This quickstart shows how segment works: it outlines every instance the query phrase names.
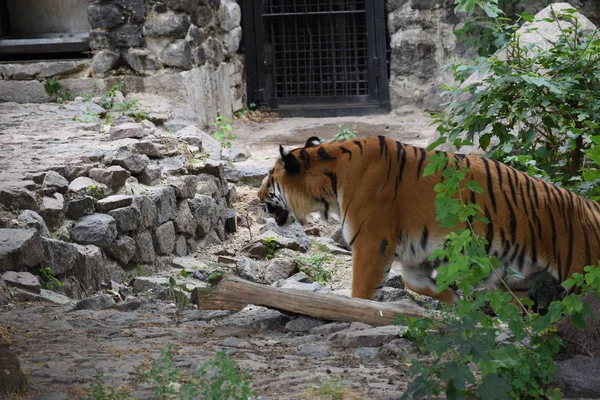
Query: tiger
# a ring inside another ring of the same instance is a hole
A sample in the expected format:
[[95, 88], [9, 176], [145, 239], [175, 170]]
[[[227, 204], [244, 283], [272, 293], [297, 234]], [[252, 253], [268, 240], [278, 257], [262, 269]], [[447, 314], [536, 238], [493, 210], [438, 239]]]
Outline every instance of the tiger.
[[[442, 262], [429, 259], [432, 252], [444, 244], [450, 229], [440, 227], [436, 219], [434, 186], [444, 179], [440, 172], [424, 176], [428, 156], [433, 152], [381, 136], [364, 138], [323, 143], [316, 137], [309, 138], [304, 147], [288, 150], [280, 145], [278, 158], [258, 190], [258, 196], [279, 225], [286, 225], [295, 219], [302, 223], [309, 213], [320, 212], [326, 220], [333, 214], [339, 215], [343, 236], [352, 251], [352, 297], [373, 300], [379, 295], [395, 259], [402, 264], [402, 277], [407, 288], [446, 303], [455, 303], [459, 297], [453, 288], [437, 291], [435, 275]], [[477, 181], [484, 190], [482, 194], [470, 193], [470, 202], [479, 206], [489, 223], [474, 222], [473, 231], [487, 240], [485, 251], [500, 260], [500, 266], [483, 284], [492, 290], [501, 286], [502, 280], [515, 287], [519, 285], [510, 268], [520, 272], [527, 280], [548, 271], [559, 283], [600, 260], [600, 207], [598, 203], [536, 178], [500, 162], [480, 156], [445, 153], [450, 163], [468, 168], [468, 179]]]

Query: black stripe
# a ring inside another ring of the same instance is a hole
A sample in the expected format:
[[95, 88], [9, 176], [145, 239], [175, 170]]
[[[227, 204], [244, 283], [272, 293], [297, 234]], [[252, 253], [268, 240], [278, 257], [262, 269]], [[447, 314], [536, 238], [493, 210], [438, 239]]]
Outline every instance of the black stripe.
[[531, 253], [531, 262], [534, 266], [537, 262], [537, 246], [536, 239], [534, 233], [533, 225], [529, 222], [530, 233]]
[[427, 225], [426, 224], [422, 233], [421, 240], [421, 247], [424, 251], [426, 248], [428, 240], [428, 236], [429, 234]]
[[418, 163], [417, 174], [417, 178], [418, 180], [421, 176], [421, 170], [427, 154], [425, 150], [421, 148], [419, 148], [421, 155], [420, 153], [420, 158]]
[[354, 143], [359, 147], [361, 155], [363, 154], [363, 147], [361, 143], [359, 143], [361, 142], [356, 140], [352, 142]]
[[387, 159], [388, 155], [388, 149], [386, 141], [386, 137], [380, 135], [378, 136], [380, 148], [380, 158], [383, 154], [384, 156], [384, 158]]
[[469, 157], [465, 157], [465, 160], [464, 158], [466, 165], [467, 166], [465, 167], [470, 168], [471, 164]]
[[[516, 204], [517, 202], [516, 194], [515, 189], [515, 183], [513, 183], [513, 179], [511, 175], [511, 171], [510, 170], [507, 174], [507, 178], [508, 180], [509, 186], [514, 203]], [[518, 180], [518, 177], [516, 175], [514, 176], [515, 180]]]
[[317, 149], [317, 154], [320, 159], [323, 160], [327, 161], [330, 160], [335, 160], [335, 157], [330, 156], [326, 151], [324, 147], [319, 147], [318, 151]]
[[398, 163], [400, 161], [400, 157], [402, 150], [403, 152], [403, 147], [401, 143], [398, 141], [396, 141], [396, 158]]
[[395, 201], [397, 197], [398, 188], [400, 183], [402, 179], [403, 172], [406, 162], [406, 151], [403, 147], [401, 157], [398, 174], [396, 180], [394, 195], [393, 201]]
[[482, 158], [482, 162], [484, 163], [485, 168], [487, 177], [488, 195], [489, 195], [494, 213], [497, 213], [497, 209], [496, 202], [493, 185], [492, 178], [490, 171], [489, 163], [486, 158]]
[[349, 156], [349, 160], [353, 159], [352, 158], [352, 152], [346, 148], [342, 146], [340, 146], [340, 149], [343, 154], [348, 154]]
[[310, 158], [308, 155], [307, 151], [303, 148], [299, 151], [300, 153], [299, 158], [304, 161], [305, 161], [305, 167], [306, 169], [310, 168]]
[[526, 245], [524, 244], [522, 249], [518, 257], [518, 263], [519, 271], [523, 271], [525, 255]]
[[502, 178], [501, 167], [499, 162], [495, 160], [493, 160], [494, 164], [495, 164], [498, 177], [498, 179], [500, 190], [502, 190]]
[[389, 240], [385, 237], [381, 240], [378, 252], [379, 256], [384, 256], [387, 250], [389, 244]]
[[510, 222], [510, 236], [512, 240], [516, 243], [517, 241], [517, 221], [516, 216], [514, 212], [514, 210], [506, 194], [506, 192], [502, 192], [504, 196], [505, 200], [506, 203], [509, 210]]
[[326, 172], [325, 175], [326, 175], [330, 178], [332, 186], [333, 192], [336, 198], [337, 198], [337, 175], [334, 173], [330, 172]]

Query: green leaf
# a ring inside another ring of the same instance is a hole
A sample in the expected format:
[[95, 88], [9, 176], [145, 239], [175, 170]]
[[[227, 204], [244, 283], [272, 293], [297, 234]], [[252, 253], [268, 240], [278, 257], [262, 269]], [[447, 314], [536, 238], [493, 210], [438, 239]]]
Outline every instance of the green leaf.
[[475, 393], [478, 399], [485, 400], [502, 400], [510, 398], [509, 393], [511, 386], [509, 379], [505, 376], [500, 376], [497, 374], [489, 374], [484, 376], [477, 388]]

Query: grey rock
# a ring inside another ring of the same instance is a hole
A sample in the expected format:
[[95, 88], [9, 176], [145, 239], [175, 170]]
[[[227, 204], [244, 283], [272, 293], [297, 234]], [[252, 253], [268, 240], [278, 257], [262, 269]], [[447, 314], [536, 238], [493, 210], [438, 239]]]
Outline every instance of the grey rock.
[[[155, 144], [149, 141], [141, 141], [136, 143], [131, 146], [139, 153], [147, 156], [152, 159], [162, 158], [164, 156]], [[150, 131], [146, 128], [143, 128], [146, 135]]]
[[563, 394], [568, 397], [600, 398], [600, 381], [596, 378], [600, 372], [600, 359], [590, 357], [581, 355], [578, 355], [568, 360], [556, 362], [557, 368], [554, 377], [554, 382], [561, 390]]
[[403, 280], [402, 275], [398, 274], [396, 275], [390, 275], [384, 283], [383, 286], [385, 287], [389, 287], [399, 289], [404, 289], [405, 285]]
[[0, 275], [0, 279], [4, 281], [7, 285], [20, 288], [31, 291], [35, 293], [40, 293], [41, 285], [37, 277], [30, 273], [26, 272], [7, 271]]
[[194, 198], [196, 191], [198, 180], [196, 176], [192, 175], [186, 175], [179, 177], [172, 177], [168, 179], [167, 183], [175, 190], [175, 194], [177, 199], [183, 199]]
[[41, 237], [39, 233], [36, 229], [0, 229], [0, 272], [11, 270], [18, 270], [24, 267], [33, 267], [39, 264], [43, 261], [43, 257]]
[[105, 213], [111, 210], [131, 205], [133, 202], [133, 196], [123, 195], [112, 195], [100, 200], [96, 204], [96, 209], [98, 212]]
[[147, 196], [138, 195], [134, 196], [133, 205], [139, 212], [140, 216], [139, 225], [139, 230], [142, 231], [154, 226], [154, 222], [156, 218], [156, 207], [153, 200]]
[[108, 49], [113, 47], [112, 39], [110, 33], [102, 29], [93, 29], [89, 32], [90, 42], [89, 42], [91, 50], [97, 50]]
[[189, 21], [186, 15], [183, 13], [169, 11], [160, 14], [156, 14], [152, 17], [146, 20], [144, 27], [144, 32], [145, 36], [166, 37], [183, 38], [186, 34], [190, 25]]
[[314, 282], [310, 283], [310, 278], [303, 272], [299, 272], [288, 278], [287, 279], [278, 281], [272, 284], [272, 286], [280, 288], [300, 290], [316, 292], [323, 292], [324, 288], [318, 283]]
[[172, 221], [168, 221], [154, 229], [153, 236], [154, 242], [154, 248], [157, 254], [163, 255], [170, 254], [173, 250], [175, 243], [176, 237], [174, 225]]
[[198, 172], [211, 175], [219, 179], [222, 185], [225, 183], [225, 168], [227, 164], [225, 160], [213, 160], [209, 159], [199, 168]]
[[28, 210], [24, 210], [19, 216], [17, 220], [20, 226], [24, 228], [31, 228], [35, 229], [39, 231], [41, 236], [48, 237], [51, 235], [46, 224], [43, 218], [39, 214], [34, 211]]
[[219, 208], [217, 203], [212, 197], [201, 195], [197, 195], [192, 199], [188, 199], [190, 209], [194, 218], [197, 223], [197, 236], [202, 237], [206, 236], [217, 223], [219, 216]]
[[297, 268], [296, 263], [292, 259], [280, 257], [270, 260], [267, 264], [263, 279], [264, 283], [271, 284], [277, 281], [286, 279], [296, 272]]
[[154, 249], [152, 235], [147, 231], [145, 231], [140, 233], [134, 238], [136, 243], [136, 251], [132, 260], [133, 262], [142, 263], [151, 263], [155, 261], [156, 257]]
[[115, 0], [116, 5], [117, 4], [126, 10], [129, 11], [131, 20], [132, 22], [139, 23], [143, 21], [146, 13], [145, 2], [144, 0]]
[[330, 336], [331, 334], [345, 330], [349, 328], [350, 324], [345, 322], [334, 322], [323, 325], [317, 326], [310, 329], [309, 333], [312, 335]]
[[125, 24], [111, 32], [110, 36], [113, 43], [120, 47], [128, 48], [129, 47], [139, 47], [144, 44], [144, 40], [142, 36], [142, 30], [140, 26], [136, 24]]
[[79, 256], [78, 245], [51, 238], [43, 238], [42, 241], [44, 260], [52, 270], [53, 275], [61, 275], [72, 270], [78, 261]]
[[103, 4], [99, 5], [88, 5], [88, 19], [92, 28], [113, 29], [123, 24], [126, 20], [123, 11], [114, 5], [110, 4]]
[[207, 36], [204, 30], [200, 28], [195, 25], [190, 25], [185, 39], [189, 42], [190, 46], [196, 47], [201, 45], [206, 38]]
[[158, 62], [154, 53], [147, 49], [129, 48], [123, 55], [123, 57], [128, 66], [136, 72], [142, 74], [158, 70], [160, 66]]
[[124, 168], [129, 171], [133, 174], [138, 174], [151, 162], [147, 156], [139, 154], [137, 151], [133, 150], [123, 147], [121, 147], [115, 151], [112, 155], [111, 161], [112, 165], [118, 165]]
[[[298, 249], [302, 251], [307, 251], [311, 246], [311, 240], [305, 233], [301, 225], [296, 222], [288, 226], [283, 227], [278, 225], [273, 218], [268, 218], [265, 224], [260, 231], [261, 235], [268, 235], [270, 231], [276, 235], [295, 240], [293, 241], [299, 245]], [[292, 250], [296, 250], [294, 247]]]
[[173, 174], [180, 173], [184, 169], [186, 162], [186, 156], [182, 155], [177, 156], [165, 158], [159, 161], [158, 164], [162, 173], [167, 174]]
[[220, 325], [225, 326], [245, 327], [248, 328], [266, 330], [274, 330], [281, 329], [290, 318], [275, 310], [250, 310], [233, 314], [220, 321]]
[[57, 230], [53, 233], [53, 237], [56, 239], [64, 241], [72, 241], [71, 234], [71, 230], [74, 224], [74, 221], [70, 220], [65, 220]]
[[325, 237], [318, 237], [313, 239], [315, 241], [323, 246], [328, 253], [335, 255], [342, 255], [351, 256], [352, 253], [344, 248], [337, 245], [337, 244], [333, 239]]
[[71, 231], [71, 234], [74, 241], [81, 244], [91, 244], [103, 247], [111, 245], [117, 237], [117, 225], [115, 219], [109, 215], [105, 214], [92, 214], [94, 215], [85, 216], [76, 221]]
[[173, 254], [179, 257], [183, 257], [187, 255], [187, 244], [185, 236], [181, 235], [177, 235], [174, 248], [173, 250]]
[[127, 122], [111, 127], [109, 134], [110, 136], [110, 140], [118, 140], [128, 138], [135, 138], [139, 139], [144, 138], [146, 134], [142, 124], [133, 122]]
[[149, 164], [137, 177], [138, 181], [143, 184], [148, 185], [152, 185], [160, 179], [162, 175], [161, 167], [156, 164]]
[[26, 209], [36, 211], [38, 210], [38, 204], [34, 193], [27, 189], [22, 187], [18, 187], [0, 187], [0, 204], [7, 208], [22, 209], [20, 210]]
[[200, 47], [202, 51], [204, 56], [203, 58], [207, 61], [211, 61], [215, 65], [219, 65], [224, 59], [224, 52], [222, 43], [218, 40], [212, 37], [208, 37]]
[[175, 220], [175, 226], [176, 232], [186, 234], [192, 236], [196, 233], [197, 223], [191, 211], [187, 200], [183, 200], [178, 203], [177, 210], [177, 214]]
[[379, 295], [376, 300], [380, 302], [394, 302], [408, 300], [412, 300], [411, 295], [404, 289], [399, 289], [388, 287], [383, 287]]
[[91, 195], [93, 198], [98, 190], [102, 197], [110, 194], [110, 190], [108, 186], [92, 179], [87, 177], [79, 177], [70, 182], [68, 190], [83, 195]]
[[113, 51], [104, 49], [97, 52], [93, 56], [91, 65], [93, 70], [98, 74], [104, 74], [109, 71], [115, 68], [118, 64], [120, 57], [118, 53]]
[[410, 339], [404, 338], [399, 338], [391, 341], [385, 344], [378, 349], [378, 356], [384, 361], [392, 362], [401, 360], [408, 355], [413, 354], [418, 350], [414, 343]]
[[261, 264], [246, 257], [241, 257], [238, 261], [236, 265], [236, 271], [239, 276], [245, 279], [249, 280], [253, 282], [260, 282], [261, 268]]
[[302, 315], [288, 322], [285, 326], [285, 330], [292, 332], [307, 332], [316, 327], [321, 326], [327, 323], [327, 322], [323, 320]]
[[236, 163], [234, 167], [229, 167], [225, 168], [225, 175], [227, 180], [236, 183], [243, 183], [253, 187], [260, 187], [264, 179], [268, 174], [269, 170], [272, 166], [272, 162], [267, 163], [265, 162], [258, 162], [249, 160], [244, 162]]
[[305, 252], [309, 249], [307, 247], [303, 247], [303, 243], [294, 238], [286, 237], [279, 235], [273, 231], [268, 231], [261, 233], [259, 238], [263, 243], [270, 242], [275, 243], [280, 248], [285, 248], [297, 251]]
[[242, 37], [242, 27], [237, 27], [230, 31], [226, 32], [223, 36], [223, 44], [224, 56], [229, 57], [235, 54], [239, 50], [240, 44]]
[[200, 173], [197, 175], [198, 181], [196, 191], [199, 194], [206, 195], [212, 197], [216, 200], [224, 196], [223, 185], [221, 181], [216, 177], [210, 174], [204, 173]]
[[338, 332], [328, 338], [328, 340], [335, 341], [345, 347], [353, 348], [360, 347], [378, 347], [400, 337], [406, 333], [407, 328], [402, 326], [381, 326], [362, 330]]
[[135, 231], [139, 228], [140, 222], [140, 213], [137, 207], [133, 206], [127, 206], [111, 210], [107, 212], [111, 217], [115, 219], [117, 225], [117, 229], [119, 233]]
[[163, 63], [164, 64], [171, 67], [187, 70], [192, 68], [192, 59], [190, 46], [186, 40], [182, 39], [178, 39], [171, 42], [166, 45], [160, 54], [160, 58]]
[[87, 196], [69, 196], [66, 204], [65, 213], [68, 218], [75, 220], [86, 215], [92, 215], [95, 211], [95, 205], [96, 201], [94, 198]]
[[222, 153], [222, 157], [227, 160], [234, 162], [241, 162], [247, 160], [251, 155], [250, 151], [246, 147], [237, 144], [233, 144], [231, 148], [223, 149]]
[[106, 294], [98, 294], [79, 301], [75, 304], [74, 309], [77, 310], [100, 310], [116, 306], [112, 295]]
[[59, 193], [56, 193], [52, 196], [43, 196], [41, 204], [39, 211], [39, 213], [44, 219], [50, 227], [52, 229], [56, 229], [61, 223], [64, 217], [63, 211], [65, 207], [65, 204], [63, 195]]
[[190, 145], [195, 146], [209, 154], [210, 159], [217, 160], [221, 159], [222, 148], [219, 142], [207, 133], [201, 130], [194, 125], [189, 125], [175, 132], [175, 136], [180, 140], [184, 141]]
[[52, 189], [59, 192], [63, 194], [67, 191], [69, 183], [67, 179], [66, 179], [55, 171], [48, 171], [45, 175], [42, 185], [42, 187]]
[[[144, 131], [147, 135], [151, 135], [155, 133], [156, 129], [156, 127], [155, 123], [147, 119], [145, 119], [140, 122], [144, 129]], [[149, 112], [149, 118], [152, 118], [152, 116]], [[161, 118], [157, 118], [158, 121], [162, 120]]]
[[231, 0], [222, 0], [218, 12], [218, 20], [219, 26], [227, 32], [231, 31], [236, 28], [240, 27], [241, 17], [241, 10], [239, 5], [235, 1]]
[[112, 245], [105, 248], [106, 253], [113, 258], [123, 265], [126, 265], [132, 258], [135, 254], [136, 250], [136, 241], [128, 236], [119, 236], [116, 240]]
[[209, 269], [208, 265], [204, 262], [196, 258], [192, 257], [177, 257], [173, 259], [172, 264], [173, 267], [178, 268], [189, 271], [193, 270], [197, 270], [208, 271]]
[[255, 241], [245, 246], [242, 250], [243, 253], [254, 259], [263, 259], [267, 256], [268, 252], [266, 245], [261, 241]]
[[153, 190], [150, 194], [150, 196], [154, 204], [156, 211], [154, 225], [157, 226], [162, 224], [167, 221], [175, 218], [176, 208], [176, 201], [175, 190], [170, 187], [161, 187]]
[[60, 305], [67, 305], [72, 304], [73, 300], [67, 296], [50, 290], [45, 289], [41, 289], [39, 294], [23, 290], [17, 289], [13, 292], [17, 300], [23, 302], [33, 301], [37, 301]]

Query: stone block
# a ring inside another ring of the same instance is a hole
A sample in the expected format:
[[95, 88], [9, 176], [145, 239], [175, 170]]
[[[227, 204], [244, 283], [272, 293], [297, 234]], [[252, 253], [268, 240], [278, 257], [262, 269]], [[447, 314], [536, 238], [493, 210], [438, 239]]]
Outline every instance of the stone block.
[[114, 45], [111, 37], [110, 33], [104, 30], [100, 29], [92, 29], [89, 34], [90, 40], [89, 44], [91, 49], [96, 51], [106, 49], [112, 49]]
[[108, 215], [114, 218], [117, 224], [117, 229], [119, 233], [130, 232], [138, 230], [140, 222], [140, 212], [136, 207], [132, 206], [123, 207], [115, 209], [108, 211]]
[[117, 224], [114, 218], [106, 214], [92, 214], [94, 215], [84, 216], [76, 221], [71, 231], [71, 234], [74, 241], [81, 244], [91, 244], [103, 247], [111, 245], [117, 237]]
[[67, 191], [69, 183], [68, 180], [55, 171], [48, 171], [45, 175], [42, 183], [42, 187], [54, 190], [59, 192], [63, 194]]
[[20, 227], [24, 229], [31, 228], [35, 229], [39, 231], [41, 236], [49, 237], [50, 235], [47, 225], [42, 216], [35, 212], [30, 210], [24, 210], [19, 216], [17, 220]]
[[225, 56], [230, 57], [236, 53], [239, 50], [242, 37], [242, 27], [237, 27], [223, 35], [223, 48]]
[[168, 221], [154, 229], [153, 240], [154, 248], [156, 253], [160, 255], [165, 255], [170, 254], [173, 250], [175, 244], [176, 238], [175, 230], [174, 225], [172, 221]]
[[125, 23], [126, 19], [125, 15], [122, 9], [119, 8], [112, 4], [105, 4], [93, 5], [94, 4], [88, 6], [88, 18], [92, 29], [100, 28], [103, 29], [113, 29]]
[[218, 23], [222, 29], [228, 32], [240, 27], [241, 17], [241, 10], [239, 5], [233, 0], [223, 0], [220, 4], [218, 11]]
[[140, 217], [138, 231], [143, 231], [153, 226], [156, 218], [156, 207], [153, 200], [150, 197], [139, 195], [134, 196], [133, 205], [139, 212]]
[[179, 177], [172, 177], [168, 179], [168, 185], [172, 187], [175, 191], [176, 198], [179, 199], [193, 198], [196, 193], [197, 184], [198, 180], [196, 176], [192, 175], [186, 175]]
[[113, 43], [118, 46], [126, 48], [133, 47], [139, 47], [144, 44], [144, 40], [142, 36], [142, 30], [140, 26], [131, 24], [125, 24], [111, 32], [111, 38]]
[[144, 25], [144, 32], [145, 36], [154, 37], [161, 37], [184, 38], [190, 25], [188, 18], [184, 13], [168, 11], [167, 12], [155, 15], [147, 20]]
[[136, 151], [125, 147], [121, 147], [112, 154], [111, 160], [111, 164], [120, 166], [131, 172], [133, 174], [139, 174], [150, 162], [149, 157], [140, 154]]
[[94, 168], [90, 169], [89, 173], [89, 177], [101, 183], [106, 185], [112, 189], [116, 190], [125, 185], [126, 180], [131, 176], [131, 173], [123, 167], [117, 165], [113, 165], [105, 169], [103, 168]]
[[116, 52], [109, 50], [104, 49], [99, 51], [95, 53], [92, 59], [91, 66], [94, 71], [98, 74], [104, 74], [109, 71], [117, 67], [120, 59], [120, 55]]
[[263, 279], [264, 283], [271, 284], [278, 281], [286, 279], [294, 274], [298, 270], [295, 262], [290, 258], [279, 257], [269, 261], [266, 267]]
[[204, 237], [209, 233], [216, 224], [219, 218], [219, 209], [217, 203], [212, 197], [201, 195], [197, 195], [192, 199], [188, 199], [191, 212], [197, 224], [196, 233], [198, 237]]
[[75, 304], [74, 309], [77, 310], [100, 310], [108, 308], [114, 307], [116, 303], [115, 302], [112, 295], [108, 294], [98, 294], [81, 300]]
[[38, 266], [43, 260], [43, 255], [41, 237], [39, 233], [36, 229], [0, 229], [0, 272], [10, 270], [18, 270], [22, 268]]
[[92, 215], [95, 211], [95, 207], [96, 199], [89, 196], [78, 196], [72, 195], [67, 197], [67, 201], [65, 209], [65, 213], [68, 219], [76, 220], [86, 215]]
[[176, 212], [176, 201], [175, 190], [170, 187], [161, 187], [153, 190], [150, 195], [156, 209], [154, 224], [156, 226], [160, 225], [167, 221], [175, 218]]
[[[133, 144], [132, 143], [132, 147], [139, 153], [147, 156], [152, 159], [162, 158], [163, 155], [157, 146], [153, 142], [147, 141], [141, 141]], [[145, 127], [143, 132], [149, 132]], [[148, 122], [152, 123], [149, 120]], [[144, 122], [146, 121], [142, 121], [142, 123]]]
[[129, 48], [125, 53], [124, 51], [123, 57], [128, 66], [136, 72], [142, 74], [158, 70], [160, 67], [155, 54], [150, 51], [146, 49], [133, 48]]
[[103, 197], [107, 195], [111, 192], [108, 186], [88, 177], [78, 177], [73, 180], [69, 185], [69, 191], [83, 195], [89, 195], [93, 197], [100, 196], [98, 197]]
[[186, 155], [178, 155], [171, 157], [165, 158], [159, 161], [158, 164], [163, 174], [177, 174], [183, 172], [187, 159]]
[[39, 214], [43, 217], [52, 230], [56, 229], [61, 223], [64, 218], [63, 211], [65, 207], [65, 204], [63, 195], [59, 193], [56, 193], [52, 196], [45, 196], [42, 198], [41, 205], [39, 210]]
[[156, 256], [154, 248], [153, 243], [152, 235], [147, 231], [143, 231], [137, 235], [134, 239], [136, 243], [136, 251], [132, 260], [133, 262], [140, 263], [152, 263], [156, 260]]
[[142, 172], [141, 171], [137, 177], [139, 182], [145, 185], [151, 185], [157, 182], [161, 178], [162, 174], [161, 167], [158, 165], [153, 163], [146, 166]]
[[185, 236], [181, 235], [177, 235], [174, 248], [173, 250], [173, 254], [179, 257], [185, 257], [187, 254], [187, 244]]
[[96, 209], [98, 212], [105, 213], [112, 210], [123, 207], [126, 207], [131, 205], [133, 201], [133, 196], [123, 195], [112, 195], [100, 200], [96, 204]]
[[195, 235], [197, 224], [191, 211], [187, 200], [183, 200], [178, 203], [177, 212], [175, 220], [175, 228], [178, 233], [182, 233], [191, 236]]
[[14, 186], [16, 187], [0, 187], [0, 204], [7, 208], [18, 209], [26, 209], [36, 211], [38, 210], [37, 200], [35, 194], [31, 191], [23, 187]]
[[192, 62], [191, 49], [187, 41], [183, 39], [179, 39], [171, 42], [165, 46], [160, 55], [160, 60], [166, 65], [175, 68], [187, 70], [192, 68]]
[[112, 245], [105, 248], [106, 253], [113, 258], [119, 262], [120, 264], [125, 265], [132, 259], [136, 252], [136, 241], [128, 236], [119, 236], [115, 242]]
[[2, 280], [9, 286], [17, 287], [23, 289], [36, 293], [40, 293], [41, 285], [37, 277], [30, 273], [26, 272], [7, 271], [0, 275], [0, 280]]
[[128, 138], [133, 138], [140, 139], [145, 137], [146, 135], [145, 131], [143, 127], [140, 123], [128, 122], [111, 127], [109, 134], [111, 140], [118, 140]]

